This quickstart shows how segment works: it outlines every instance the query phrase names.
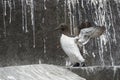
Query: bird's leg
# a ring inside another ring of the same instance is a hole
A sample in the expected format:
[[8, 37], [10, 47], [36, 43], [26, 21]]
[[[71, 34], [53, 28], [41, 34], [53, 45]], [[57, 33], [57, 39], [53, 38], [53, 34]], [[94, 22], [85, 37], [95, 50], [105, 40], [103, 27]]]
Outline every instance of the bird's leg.
[[66, 58], [66, 67], [71, 67], [72, 64], [69, 58], [70, 57]]
[[73, 66], [74, 67], [80, 67], [80, 63], [76, 62]]
[[86, 65], [86, 63], [85, 62], [81, 62], [80, 65], [81, 67], [85, 67]]

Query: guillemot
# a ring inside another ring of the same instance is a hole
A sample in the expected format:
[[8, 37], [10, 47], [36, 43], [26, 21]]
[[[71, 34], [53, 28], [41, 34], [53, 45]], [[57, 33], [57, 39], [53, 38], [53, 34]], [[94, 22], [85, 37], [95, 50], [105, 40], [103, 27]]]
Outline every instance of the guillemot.
[[79, 66], [85, 66], [85, 60], [81, 54], [79, 50], [79, 48], [76, 42], [78, 39], [79, 38], [75, 36], [71, 36], [70, 33], [70, 27], [67, 27], [69, 26], [64, 23], [60, 24], [55, 30], [61, 30], [62, 35], [61, 35], [60, 39], [60, 43], [63, 50], [67, 55], [68, 56], [71, 63], [72, 64], [67, 65], [70, 66], [74, 67]]
[[82, 22], [80, 26], [78, 26], [79, 33], [77, 33], [79, 34], [75, 36], [71, 36], [70, 33], [70, 27], [68, 27], [68, 25], [64, 23], [62, 23], [54, 30], [61, 30], [62, 36], [61, 34], [60, 43], [63, 50], [67, 55], [68, 56], [71, 63], [71, 64], [68, 65], [71, 66], [76, 67], [81, 66], [85, 66], [85, 60], [81, 54], [83, 52], [78, 50], [80, 49], [78, 48], [82, 48], [85, 44], [87, 44], [90, 39], [93, 38], [98, 37], [103, 34], [105, 30], [105, 26], [98, 26], [92, 27], [91, 23], [89, 22]]

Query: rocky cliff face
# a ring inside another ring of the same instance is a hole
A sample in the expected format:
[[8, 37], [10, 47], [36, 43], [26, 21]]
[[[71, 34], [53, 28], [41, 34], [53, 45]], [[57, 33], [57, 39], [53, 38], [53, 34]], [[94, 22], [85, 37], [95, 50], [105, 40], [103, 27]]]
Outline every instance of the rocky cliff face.
[[99, 38], [98, 38], [90, 40], [90, 41], [86, 46], [86, 50], [88, 54], [89, 55], [85, 56], [87, 61], [88, 66], [91, 65], [118, 65], [120, 64], [119, 49], [120, 45], [119, 42], [120, 38], [119, 33], [120, 29], [119, 27], [120, 23], [119, 22], [120, 18], [119, 13], [120, 15], [120, 1], [118, 0], [108, 0], [110, 1], [104, 0], [73, 0], [75, 1], [69, 0], [0, 0], [0, 66], [20, 65], [27, 64], [37, 64], [41, 62], [44, 63], [54, 64], [59, 65], [65, 65], [65, 58], [67, 57], [64, 53], [60, 47], [59, 40], [60, 34], [56, 32], [50, 31], [52, 30], [60, 24], [60, 23], [65, 22], [70, 25], [71, 30], [71, 34], [75, 34], [74, 28], [78, 25], [83, 21], [87, 21], [91, 22], [93, 26], [96, 25], [105, 25], [106, 29], [106, 33]]
[[[54, 63], [61, 64], [60, 62], [62, 61], [63, 63], [64, 59], [64, 53], [62, 53], [60, 49], [57, 49], [57, 46], [59, 46], [59, 42], [56, 33], [52, 32], [48, 32], [57, 26], [57, 15], [58, 17], [57, 13], [61, 11], [62, 8], [61, 7], [58, 11], [57, 8], [57, 1], [55, 0], [50, 1], [38, 0], [35, 1], [31, 0], [1, 0], [0, 7], [1, 5], [0, 14], [0, 48], [0, 65], [3, 66], [17, 65], [26, 64], [38, 64], [40, 60], [41, 61], [44, 63]], [[62, 4], [64, 3], [60, 3], [58, 4]], [[63, 14], [60, 15], [63, 16]]]
[[[0, 65], [1, 67], [6, 66], [23, 65], [32, 64], [37, 64], [42, 63], [60, 65], [65, 65], [66, 59], [67, 56], [65, 54], [60, 47], [59, 38], [61, 33], [52, 31], [55, 28], [61, 23], [65, 22], [65, 23], [69, 24], [71, 31], [71, 35], [75, 34], [76, 33], [75, 29], [81, 22], [88, 21], [94, 26], [96, 25], [100, 26], [104, 25], [106, 27], [106, 31], [101, 37], [93, 39], [90, 40], [83, 50], [83, 52], [88, 53], [88, 55], [83, 56], [85, 57], [87, 62], [87, 66], [91, 67], [87, 67], [75, 69], [71, 69], [72, 71], [81, 76], [89, 80], [119, 80], [120, 76], [119, 74], [120, 54], [119, 55], [120, 49], [119, 51], [120, 45], [119, 43], [120, 39], [120, 27], [119, 29], [120, 22], [119, 24], [120, 16], [120, 1], [118, 0], [0, 0]], [[5, 71], [3, 73], [7, 74]], [[2, 70], [5, 68], [1, 69]]]

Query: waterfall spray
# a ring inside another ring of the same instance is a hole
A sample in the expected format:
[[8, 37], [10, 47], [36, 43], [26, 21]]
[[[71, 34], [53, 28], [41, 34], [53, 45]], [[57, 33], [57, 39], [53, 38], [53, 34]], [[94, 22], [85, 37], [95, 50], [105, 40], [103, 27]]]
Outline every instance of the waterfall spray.
[[27, 5], [26, 0], [21, 0], [22, 8], [22, 27], [23, 31], [25, 31], [27, 34], [28, 30], [27, 24], [28, 26], [27, 21]]
[[5, 18], [7, 14], [6, 12], [6, 8], [7, 4], [6, 0], [4, 1], [3, 1], [2, 5], [3, 3], [3, 17], [4, 29], [4, 35], [6, 38], [6, 31], [7, 33], [6, 26], [6, 19]]

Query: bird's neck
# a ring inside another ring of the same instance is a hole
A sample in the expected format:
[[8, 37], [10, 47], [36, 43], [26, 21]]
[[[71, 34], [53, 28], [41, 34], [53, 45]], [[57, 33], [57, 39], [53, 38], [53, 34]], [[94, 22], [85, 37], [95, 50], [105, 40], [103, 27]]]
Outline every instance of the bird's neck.
[[71, 33], [69, 32], [63, 32], [65, 33], [61, 33], [69, 37], [76, 37], [76, 35], [71, 35]]
[[71, 35], [70, 30], [66, 30], [62, 31], [62, 34], [69, 36]]

